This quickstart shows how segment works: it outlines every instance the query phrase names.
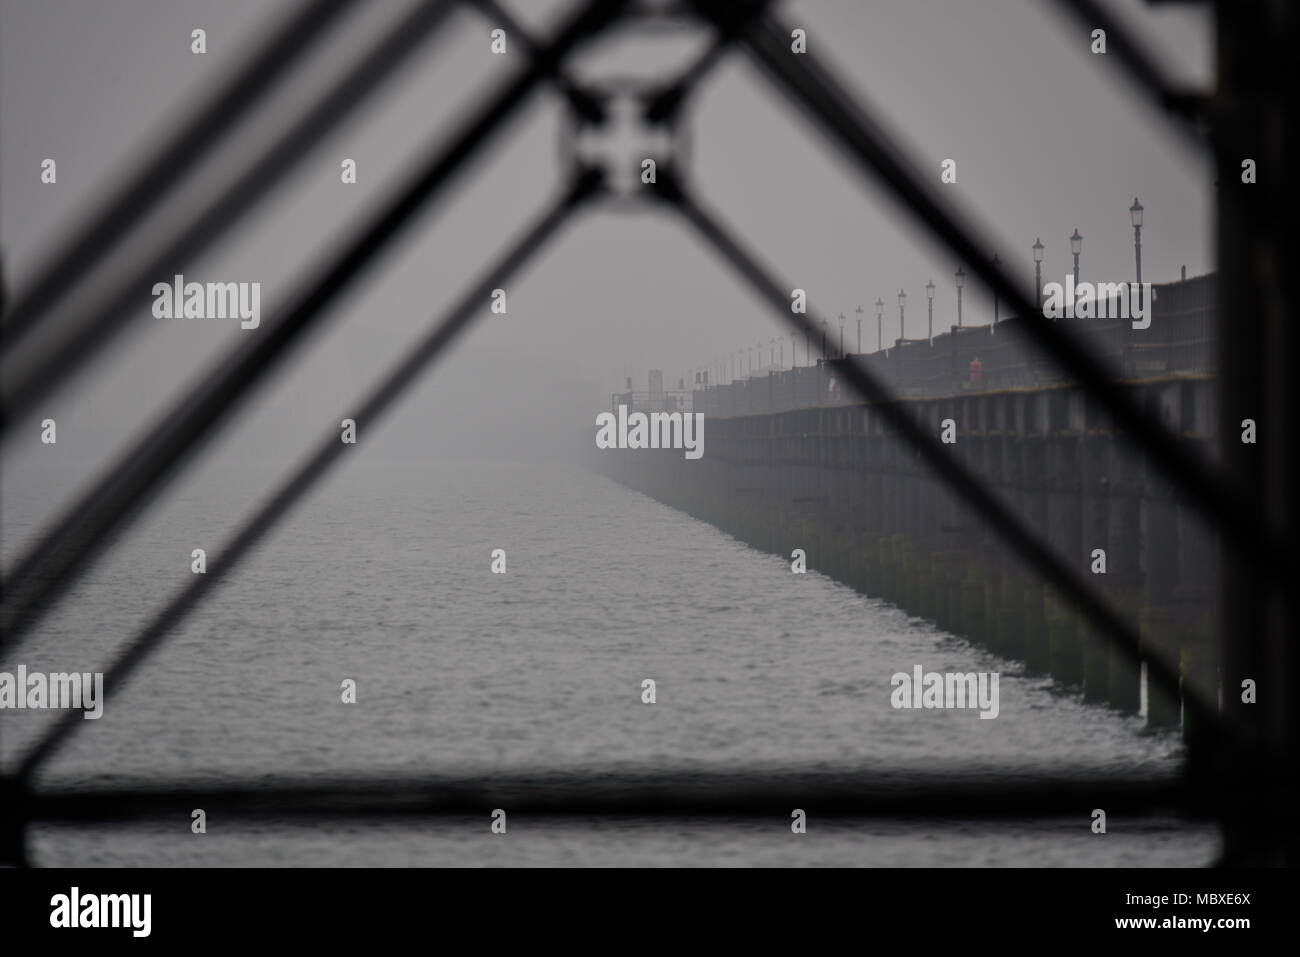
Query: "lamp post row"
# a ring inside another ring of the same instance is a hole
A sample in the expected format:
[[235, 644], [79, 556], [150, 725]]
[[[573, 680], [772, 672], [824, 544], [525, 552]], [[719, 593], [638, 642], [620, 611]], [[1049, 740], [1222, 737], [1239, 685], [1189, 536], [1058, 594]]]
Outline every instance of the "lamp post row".
[[[1134, 232], [1135, 270], [1136, 283], [1141, 284], [1141, 231], [1144, 209], [1136, 197], [1129, 211]], [[1045, 247], [1040, 238], [1036, 238], [1032, 248], [1036, 287], [1040, 304], [1042, 300], [1042, 265]], [[734, 381], [736, 360], [745, 356], [746, 349], [714, 361], [712, 366], [718, 379], [722, 378], [730, 367], [730, 377]], [[1070, 248], [1073, 259], [1073, 277], [1077, 288], [1079, 281], [1079, 265], [1083, 238], [1076, 227], [1069, 238]], [[957, 327], [963, 327], [962, 310], [962, 296], [966, 278], [966, 272], [959, 266], [953, 275], [957, 295]], [[928, 305], [927, 339], [933, 343], [933, 310], [936, 287], [932, 279], [925, 286]], [[780, 367], [784, 369], [784, 335], [770, 340], [770, 364], [775, 364], [779, 348]], [[877, 330], [877, 351], [883, 350], [883, 298], [876, 299]], [[905, 291], [900, 289], [898, 296], [900, 322], [899, 339], [905, 339]], [[857, 353], [861, 355], [863, 307], [860, 303], [855, 310], [857, 321]], [[845, 357], [844, 340], [845, 313], [838, 314], [840, 332], [838, 356]], [[753, 358], [756, 350], [761, 368], [762, 343], [748, 349], [750, 374], [754, 371]], [[823, 318], [821, 353], [826, 356], [827, 319]], [[796, 340], [791, 335], [791, 366], [797, 366]], [[993, 307], [994, 326], [999, 320], [999, 301], [995, 292]], [[809, 336], [805, 332], [805, 362], [811, 365]], [[1001, 266], [1001, 261], [995, 252], [990, 265]]]

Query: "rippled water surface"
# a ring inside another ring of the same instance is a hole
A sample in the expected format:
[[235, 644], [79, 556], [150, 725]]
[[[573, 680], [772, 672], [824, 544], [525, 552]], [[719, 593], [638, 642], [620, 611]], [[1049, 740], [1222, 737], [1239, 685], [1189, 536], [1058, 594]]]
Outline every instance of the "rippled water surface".
[[[1075, 764], [1106, 772], [1174, 773], [1181, 752], [1175, 737], [1142, 733], [1141, 720], [1080, 703], [1020, 669], [817, 574], [791, 575], [789, 564], [596, 475], [562, 464], [397, 465], [360, 460], [326, 483], [190, 619], [42, 774], [43, 783], [185, 777], [217, 780], [278, 774], [444, 771], [490, 774], [504, 769], [701, 768], [783, 765], [941, 769], [979, 764], [1016, 772]], [[1144, 822], [1092, 836], [1085, 808], [1079, 820], [1013, 825], [811, 821], [808, 834], [794, 840], [786, 822], [513, 822], [506, 837], [490, 835], [486, 820], [277, 828], [210, 821], [208, 835], [191, 836], [188, 824], [105, 829], [39, 827], [32, 845], [41, 864], [92, 864], [1204, 864], [1218, 847], [1213, 830], [1174, 821]], [[261, 496], [270, 473], [250, 468], [202, 471], [159, 507], [3, 667], [42, 671], [103, 670], [121, 641], [189, 577], [190, 549], [207, 546], [212, 563], [233, 522]], [[890, 706], [890, 675], [919, 665], [934, 671], [1001, 671], [999, 718], [979, 721], [976, 711], [896, 710]], [[4, 487], [4, 553], [8, 564], [32, 533], [34, 516], [67, 489], [25, 473]], [[8, 764], [49, 724], [49, 713], [7, 712], [1, 748]], [[358, 685], [355, 706], [340, 702], [340, 684], [349, 677]], [[490, 573], [490, 553], [505, 549], [507, 574]], [[657, 682], [657, 703], [640, 702], [645, 677]]]

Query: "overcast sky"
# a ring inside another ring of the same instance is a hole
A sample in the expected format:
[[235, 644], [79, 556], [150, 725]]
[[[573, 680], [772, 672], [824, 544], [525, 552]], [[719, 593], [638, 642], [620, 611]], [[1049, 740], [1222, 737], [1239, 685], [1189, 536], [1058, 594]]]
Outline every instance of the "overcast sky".
[[[1091, 54], [1088, 33], [1039, 0], [806, 0], [778, 6], [783, 19], [808, 31], [810, 52], [842, 76], [936, 179], [943, 159], [956, 159], [959, 182], [945, 193], [988, 225], [987, 249], [1032, 276], [1031, 244], [1040, 236], [1046, 247], [1044, 281], [1061, 280], [1070, 265], [1067, 237], [1076, 227], [1084, 237], [1083, 278], [1126, 281], [1134, 268], [1128, 208], [1136, 194], [1146, 208], [1142, 277], [1158, 282], [1214, 268], [1207, 172], [1132, 94], [1115, 57]], [[594, 417], [628, 373], [644, 388], [646, 369], [662, 368], [670, 382], [724, 354], [784, 333], [765, 309], [683, 226], [663, 214], [604, 211], [577, 220], [507, 288], [508, 316], [487, 313], [372, 440], [394, 455], [530, 452], [594, 424]], [[291, 3], [260, 0], [4, 0], [0, 5], [0, 229], [8, 286], [21, 288], [32, 267], [211, 86], [228, 76]], [[854, 343], [853, 309], [883, 296], [896, 334], [898, 289], [909, 292], [908, 334], [924, 335], [924, 283], [936, 282], [936, 327], [955, 321], [954, 258], [927, 238], [892, 200], [837, 153], [737, 54], [710, 75], [690, 116], [690, 175], [707, 201], [790, 285], [808, 289], [815, 311], [849, 315], [848, 343]], [[544, 89], [366, 279], [348, 293], [325, 327], [214, 447], [213, 456], [236, 457], [276, 450], [285, 464], [346, 414], [370, 381], [395, 360], [559, 189], [560, 100]], [[261, 281], [264, 323], [316, 256], [376, 205], [411, 163], [524, 61], [521, 45], [497, 57], [489, 52], [490, 21], [463, 11], [353, 119], [322, 142], [265, 202], [185, 274], [197, 281]], [[4, 449], [9, 477], [40, 449], [39, 419], [58, 418], [61, 453], [98, 459], [187, 391], [189, 381], [247, 333], [233, 323], [154, 320], [146, 287], [131, 327], [77, 385], [48, 402]], [[1114, 3], [1172, 74], [1200, 86], [1211, 82], [1212, 32], [1202, 10]], [[667, 76], [708, 38], [693, 30], [647, 39], [626, 34], [583, 55], [579, 74]], [[369, 3], [249, 133], [276, 128], [405, 2]], [[534, 29], [546, 32], [571, 3], [516, 0], [508, 4]], [[967, 288], [965, 322], [987, 323], [992, 307], [982, 290]], [[359, 163], [359, 184], [341, 185], [338, 164], [347, 156]], [[232, 167], [224, 153], [198, 179], [209, 187]], [[57, 159], [58, 184], [39, 182], [44, 157]], [[208, 53], [192, 55], [190, 31], [206, 29]], [[251, 138], [230, 147], [244, 156]]]

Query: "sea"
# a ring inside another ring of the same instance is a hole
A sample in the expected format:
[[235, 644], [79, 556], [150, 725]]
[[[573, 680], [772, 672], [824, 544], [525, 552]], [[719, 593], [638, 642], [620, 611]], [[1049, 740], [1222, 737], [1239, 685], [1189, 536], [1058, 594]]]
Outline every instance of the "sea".
[[[284, 776], [345, 778], [453, 774], [484, 778], [523, 771], [674, 774], [790, 768], [934, 774], [984, 768], [1006, 780], [1046, 773], [1177, 775], [1184, 754], [1177, 734], [1145, 730], [1143, 719], [1081, 701], [1068, 690], [818, 573], [792, 575], [789, 560], [757, 551], [714, 528], [570, 462], [491, 460], [393, 461], [355, 456], [295, 508], [105, 704], [102, 719], [84, 722], [36, 778], [37, 788], [190, 783], [253, 785]], [[808, 819], [805, 834], [792, 833], [791, 820], [514, 818], [500, 835], [485, 810], [480, 818], [257, 822], [207, 815], [205, 834], [193, 833], [191, 818], [93, 826], [33, 825], [28, 840], [34, 864], [56, 866], [1200, 866], [1214, 862], [1221, 840], [1212, 826], [1175, 819], [1111, 820], [1105, 834], [1093, 833], [1090, 811], [1040, 820]], [[21, 646], [5, 654], [0, 671], [102, 671], [166, 599], [191, 581], [193, 549], [204, 547], [209, 570], [221, 561], [221, 544], [269, 488], [276, 471], [263, 461], [198, 465], [98, 562]], [[927, 671], [999, 672], [999, 714], [989, 721], [971, 709], [895, 709], [889, 677], [919, 665]], [[28, 465], [8, 472], [0, 501], [6, 570], [78, 483]], [[54, 712], [0, 712], [0, 758], [8, 770], [50, 728]], [[655, 681], [655, 703], [643, 702], [644, 680]], [[504, 552], [504, 573], [491, 570], [497, 548]]]

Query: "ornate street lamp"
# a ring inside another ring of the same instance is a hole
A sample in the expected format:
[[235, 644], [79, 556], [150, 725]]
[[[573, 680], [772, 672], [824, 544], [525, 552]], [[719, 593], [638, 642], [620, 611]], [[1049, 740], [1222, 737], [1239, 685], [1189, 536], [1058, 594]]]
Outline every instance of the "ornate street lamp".
[[1135, 240], [1136, 282], [1141, 284], [1141, 256], [1140, 235], [1143, 219], [1143, 208], [1135, 197], [1133, 205], [1130, 209], [1131, 221], [1134, 228]]
[[[996, 288], [993, 289], [993, 329], [995, 329], [998, 320], [999, 304]], [[996, 270], [1001, 264], [1000, 259], [996, 253], [992, 256], [991, 264]]]
[[931, 279], [925, 286], [928, 302], [928, 338], [932, 346], [933, 338], [933, 304], [936, 287]]
[[962, 327], [962, 291], [964, 286], [966, 275], [963, 269], [959, 266], [954, 275], [957, 292], [957, 326]]
[[1045, 248], [1040, 239], [1036, 237], [1036, 241], [1032, 248], [1035, 270], [1037, 297], [1040, 308], [1042, 304], [1042, 294], [1041, 267]]

